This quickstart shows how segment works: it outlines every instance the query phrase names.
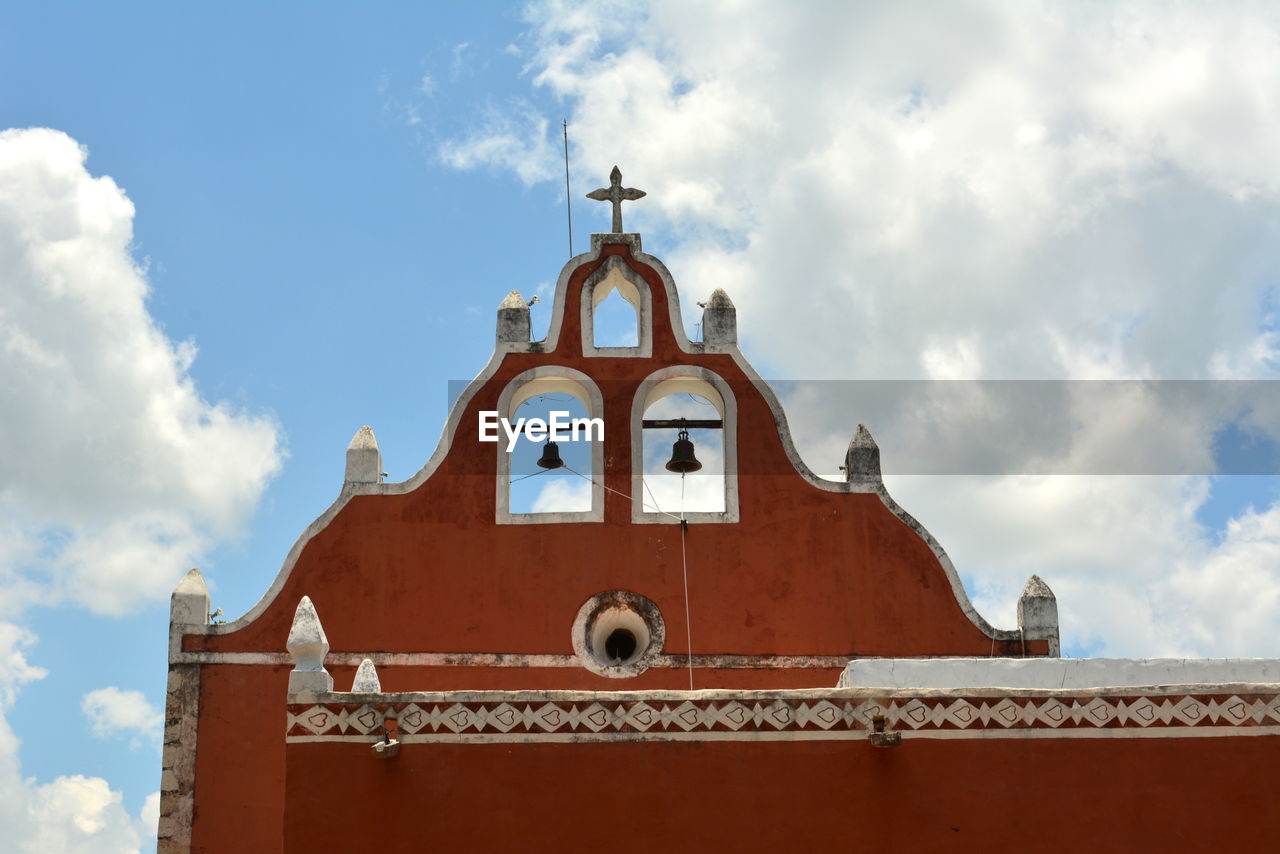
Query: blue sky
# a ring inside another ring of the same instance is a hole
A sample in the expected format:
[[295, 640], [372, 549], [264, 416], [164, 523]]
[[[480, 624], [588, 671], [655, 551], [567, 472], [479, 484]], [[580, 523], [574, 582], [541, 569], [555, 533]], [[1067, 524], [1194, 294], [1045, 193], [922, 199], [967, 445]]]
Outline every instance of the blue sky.
[[[132, 235], [119, 245], [78, 222], [110, 258], [132, 258], [141, 272], [115, 271], [109, 304], [93, 257], [57, 269], [85, 286], [75, 305], [52, 302], [53, 278], [0, 269], [0, 343], [16, 354], [31, 341], [63, 348], [74, 371], [24, 374], [31, 363], [7, 357], [2, 435], [26, 447], [0, 473], [0, 713], [21, 744], [0, 749], [0, 796], [15, 806], [64, 796], [99, 824], [92, 834], [0, 809], [0, 832], [83, 851], [124, 850], [151, 831], [135, 821], [158, 785], [168, 591], [190, 564], [200, 566], [228, 618], [246, 611], [267, 587], [296, 536], [339, 492], [345, 445], [363, 423], [375, 427], [390, 480], [407, 479], [431, 455], [455, 384], [476, 374], [492, 352], [494, 309], [510, 289], [544, 298], [533, 310], [535, 336], [546, 327], [551, 286], [567, 256], [559, 124], [571, 122], [576, 251], [608, 223], [608, 207], [581, 199], [617, 164], [649, 197], [629, 206], [627, 223], [674, 272], [691, 324], [693, 303], [723, 285], [738, 303], [746, 353], [764, 375], [832, 380], [937, 379], [1275, 379], [1274, 289], [1280, 281], [1280, 192], [1271, 159], [1280, 135], [1276, 5], [1181, 5], [1165, 16], [1146, 6], [904, 5], [894, 8], [716, 4], [185, 4], [8, 2], [0, 6], [0, 129], [52, 128], [89, 152], [82, 166], [57, 137], [4, 137], [0, 162], [0, 247], [36, 247], [24, 224], [54, 199], [54, 173], [133, 203], [102, 215]], [[1037, 571], [1059, 592], [1069, 653], [1272, 655], [1280, 596], [1280, 492], [1273, 477], [1212, 478], [1214, 449], [1276, 438], [1266, 411], [1236, 426], [1209, 415], [1172, 425], [1155, 405], [1081, 411], [1061, 472], [1158, 451], [1188, 461], [1177, 477], [891, 478], [889, 488], [949, 549], [981, 611], [1006, 626], [1025, 576]], [[806, 457], [831, 472], [861, 414], [836, 400], [789, 391], [789, 413]], [[928, 453], [905, 404], [870, 424], [887, 455]], [[192, 390], [154, 459], [139, 438], [162, 431], [128, 395], [167, 400]], [[111, 531], [155, 531], [145, 572], [129, 572], [129, 553]], [[112, 366], [120, 352], [170, 365], [145, 375]], [[42, 223], [67, 230], [62, 206], [89, 205], [79, 196], [57, 197]], [[949, 410], [953, 422], [980, 431], [989, 412]], [[132, 343], [116, 352], [108, 317]]]
[[[288, 455], [245, 527], [200, 557], [216, 606], [235, 616], [256, 602], [297, 535], [337, 495], [346, 443], [362, 423], [375, 426], [391, 478], [409, 477], [431, 453], [446, 411], [449, 380], [467, 379], [486, 362], [492, 345], [493, 311], [507, 291], [554, 279], [567, 254], [562, 190], [443, 168], [432, 153], [436, 140], [467, 128], [474, 114], [526, 90], [518, 60], [503, 51], [521, 32], [518, 7], [498, 4], [372, 5], [54, 4], [5, 4], [0, 26], [0, 125], [60, 129], [89, 149], [88, 171], [112, 176], [136, 206], [132, 252], [148, 267], [149, 311], [169, 338], [199, 347], [190, 374], [205, 398], [264, 415], [276, 423]], [[21, 772], [44, 782], [72, 773], [105, 777], [133, 814], [159, 785], [159, 741], [151, 732], [94, 737], [80, 705], [86, 691], [108, 685], [142, 692], [157, 709], [163, 701], [167, 601], [148, 596], [117, 616], [97, 616], [81, 608], [33, 607], [21, 623], [39, 638], [28, 659], [50, 675], [25, 686], [8, 719], [21, 739]], [[440, 83], [418, 126], [405, 117], [428, 76]], [[580, 241], [602, 221], [583, 204], [578, 212]]]

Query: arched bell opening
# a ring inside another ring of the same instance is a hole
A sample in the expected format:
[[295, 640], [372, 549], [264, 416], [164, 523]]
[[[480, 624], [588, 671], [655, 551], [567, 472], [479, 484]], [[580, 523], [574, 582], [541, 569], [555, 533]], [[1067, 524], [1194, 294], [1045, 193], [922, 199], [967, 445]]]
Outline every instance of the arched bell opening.
[[723, 421], [717, 406], [706, 393], [670, 390], [643, 412], [643, 478], [645, 511], [675, 513], [704, 512], [721, 513], [725, 510]]
[[501, 396], [499, 413], [516, 433], [513, 445], [509, 444], [507, 432], [502, 431], [498, 448], [498, 522], [597, 521], [603, 517], [603, 495], [597, 482], [602, 469], [603, 451], [602, 399], [594, 384], [584, 375], [567, 368], [536, 368], [512, 381]]
[[727, 385], [705, 369], [689, 367], [664, 369], [642, 383], [633, 408], [633, 435], [638, 453], [633, 456], [633, 519], [637, 521], [737, 521], [736, 467], [736, 406]]

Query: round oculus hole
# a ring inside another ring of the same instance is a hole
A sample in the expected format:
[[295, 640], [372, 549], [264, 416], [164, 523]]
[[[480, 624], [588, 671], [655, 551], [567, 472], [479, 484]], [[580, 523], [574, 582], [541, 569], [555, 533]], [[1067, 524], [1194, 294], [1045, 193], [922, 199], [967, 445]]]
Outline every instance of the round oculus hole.
[[618, 628], [611, 632], [605, 641], [605, 651], [606, 657], [611, 663], [620, 664], [628, 660], [635, 654], [637, 647], [637, 639], [632, 632], [624, 628]]
[[599, 611], [595, 616], [589, 634], [588, 652], [601, 667], [614, 668], [630, 664], [648, 649], [650, 638], [650, 630], [641, 614], [626, 604], [615, 604]]
[[614, 590], [592, 596], [580, 609], [573, 627], [574, 649], [584, 666], [597, 674], [616, 678], [636, 676], [648, 669], [656, 655], [661, 653], [665, 637], [665, 626], [657, 606], [650, 600], [638, 594]]

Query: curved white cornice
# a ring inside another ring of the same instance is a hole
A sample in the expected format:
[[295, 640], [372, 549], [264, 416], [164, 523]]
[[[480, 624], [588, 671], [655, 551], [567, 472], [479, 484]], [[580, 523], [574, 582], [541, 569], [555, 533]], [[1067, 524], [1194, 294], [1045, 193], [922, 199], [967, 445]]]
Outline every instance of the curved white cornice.
[[[299, 535], [276, 577], [257, 603], [238, 619], [220, 624], [175, 627], [171, 633], [171, 659], [180, 649], [181, 634], [224, 635], [244, 628], [264, 613], [283, 587], [306, 544], [323, 530], [354, 495], [392, 495], [405, 494], [425, 483], [440, 466], [448, 452], [462, 416], [478, 391], [494, 376], [507, 353], [546, 353], [556, 350], [562, 330], [570, 277], [580, 266], [599, 260], [606, 245], [627, 244], [635, 261], [650, 267], [659, 275], [666, 293], [670, 328], [680, 351], [691, 354], [703, 354], [709, 351], [699, 342], [690, 341], [684, 330], [678, 294], [673, 277], [661, 260], [642, 251], [639, 234], [593, 234], [591, 249], [568, 260], [559, 274], [547, 337], [541, 342], [498, 342], [489, 361], [454, 402], [432, 455], [417, 473], [400, 483], [346, 483], [335, 501]], [[965, 615], [984, 634], [994, 640], [1015, 640], [1021, 637], [1019, 630], [995, 629], [976, 611], [948, 554], [926, 528], [893, 500], [881, 481], [841, 482], [822, 479], [807, 466], [796, 449], [783, 408], [772, 390], [754, 369], [736, 344], [716, 348], [715, 352], [730, 356], [761, 394], [773, 415], [784, 450], [797, 473], [813, 487], [827, 492], [873, 494], [929, 547], [946, 573], [952, 592]]]

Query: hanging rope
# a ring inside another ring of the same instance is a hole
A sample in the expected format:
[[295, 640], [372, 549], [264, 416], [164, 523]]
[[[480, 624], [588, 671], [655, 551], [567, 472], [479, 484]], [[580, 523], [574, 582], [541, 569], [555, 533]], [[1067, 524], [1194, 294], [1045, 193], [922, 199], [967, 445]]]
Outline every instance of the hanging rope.
[[[647, 480], [642, 477], [642, 486], [648, 494], [653, 508], [657, 512], [662, 512], [659, 507], [657, 500], [648, 484]], [[675, 516], [672, 514], [665, 514], [677, 519], [680, 518]]]
[[517, 478], [512, 479], [509, 483], [513, 484], [523, 480], [545, 474], [552, 469], [542, 469], [542, 470]]
[[688, 579], [686, 545], [686, 539], [688, 524], [684, 516], [685, 492], [685, 474], [681, 473], [681, 516], [680, 520], [681, 540], [682, 568], [686, 625], [687, 651], [687, 666], [689, 681], [689, 690], [694, 691], [694, 684], [692, 662], [692, 648], [690, 601], [688, 587]]
[[[651, 497], [656, 512], [680, 522], [681, 542], [682, 574], [685, 612], [687, 647], [686, 661], [689, 683], [689, 690], [694, 690], [694, 682], [692, 662], [692, 650], [691, 619], [689, 602], [687, 556], [686, 542], [688, 523], [684, 517], [685, 475], [681, 473], [681, 512], [679, 516], [663, 511], [659, 508], [655, 497], [642, 476], [642, 484]], [[590, 483], [625, 498], [631, 497], [626, 494], [575, 470], [566, 464], [562, 467]]]
[[[565, 464], [563, 468], [591, 483], [619, 496], [630, 499], [632, 497], [618, 490], [612, 488], [601, 482], [595, 480], [588, 476], [578, 472]], [[654, 503], [655, 510], [662, 515], [667, 516], [678, 521], [682, 521], [680, 517], [674, 514], [668, 513], [657, 508], [656, 499]]]

